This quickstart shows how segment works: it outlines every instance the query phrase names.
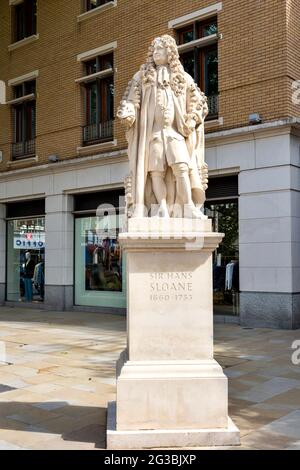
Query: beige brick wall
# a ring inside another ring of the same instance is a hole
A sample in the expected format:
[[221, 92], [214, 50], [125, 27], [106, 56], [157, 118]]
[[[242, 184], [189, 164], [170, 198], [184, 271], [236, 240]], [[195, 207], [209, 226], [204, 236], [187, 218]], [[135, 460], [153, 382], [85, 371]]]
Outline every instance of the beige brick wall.
[[[300, 80], [300, 57], [299, 53], [300, 37], [300, 27], [299, 23], [300, 11], [300, 2], [297, 0], [287, 0], [287, 10], [286, 19], [288, 35], [287, 36], [287, 63], [288, 71], [287, 69], [288, 81], [288, 98], [289, 114], [293, 116], [299, 116], [300, 112], [300, 104], [295, 104], [292, 99], [294, 91], [292, 85], [295, 80]], [[296, 97], [300, 98], [300, 93], [298, 92]]]
[[[74, 80], [82, 75], [82, 65], [76, 61], [77, 54], [117, 40], [118, 46], [114, 54], [116, 71], [115, 76], [115, 106], [117, 106], [128, 81], [144, 61], [150, 41], [157, 35], [173, 32], [168, 30], [169, 20], [214, 4], [218, 0], [129, 0], [118, 0], [117, 6], [81, 23], [77, 23], [77, 16], [81, 11], [81, 0], [66, 2], [62, 0], [38, 0], [38, 17], [37, 30], [40, 36], [38, 41], [8, 53], [8, 46], [11, 42], [10, 11], [7, 0], [0, 0], [0, 79], [7, 80], [38, 69], [37, 90], [37, 131], [36, 148], [39, 159], [36, 165], [46, 161], [49, 155], [55, 153], [62, 158], [73, 158], [77, 156], [76, 148], [81, 145], [81, 127], [83, 123], [81, 87]], [[300, 6], [298, 0], [223, 0], [223, 9], [218, 15], [219, 31], [224, 37], [219, 42], [219, 68], [220, 114], [224, 119], [224, 125], [212, 129], [218, 130], [247, 125], [250, 112], [259, 112], [264, 121], [300, 114], [298, 107], [291, 104], [291, 81], [300, 76], [300, 60], [295, 54], [300, 32], [299, 20]], [[4, 161], [0, 166], [0, 171], [9, 170], [11, 134], [10, 111], [8, 106], [0, 106], [0, 149], [4, 151]], [[116, 121], [114, 137], [118, 140], [118, 148], [126, 147], [123, 128]], [[23, 166], [29, 165], [25, 160]]]

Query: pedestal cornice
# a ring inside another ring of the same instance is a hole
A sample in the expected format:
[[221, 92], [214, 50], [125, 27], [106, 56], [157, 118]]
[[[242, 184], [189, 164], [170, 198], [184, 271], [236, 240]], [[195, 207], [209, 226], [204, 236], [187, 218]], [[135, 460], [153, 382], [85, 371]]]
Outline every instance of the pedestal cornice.
[[211, 220], [183, 219], [133, 218], [128, 221], [127, 231], [120, 234], [119, 237], [120, 244], [125, 251], [137, 252], [146, 251], [180, 251], [184, 250], [189, 251], [198, 251], [211, 252], [216, 249], [223, 238], [225, 234], [212, 232], [211, 227]]

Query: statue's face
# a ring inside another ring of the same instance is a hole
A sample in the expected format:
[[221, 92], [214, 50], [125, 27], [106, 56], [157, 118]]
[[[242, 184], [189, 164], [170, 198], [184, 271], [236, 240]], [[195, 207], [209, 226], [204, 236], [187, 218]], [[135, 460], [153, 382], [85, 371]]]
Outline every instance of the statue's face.
[[161, 43], [157, 43], [154, 47], [153, 58], [156, 65], [167, 65], [168, 63], [168, 55], [167, 50]]

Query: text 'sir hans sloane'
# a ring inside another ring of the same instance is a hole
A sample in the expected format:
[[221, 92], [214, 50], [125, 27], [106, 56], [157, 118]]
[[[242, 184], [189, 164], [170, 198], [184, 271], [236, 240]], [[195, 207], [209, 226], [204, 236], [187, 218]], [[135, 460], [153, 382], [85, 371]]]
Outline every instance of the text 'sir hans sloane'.
[[173, 300], [182, 301], [192, 300], [193, 282], [193, 272], [160, 272], [156, 273], [149, 273], [150, 281], [150, 300], [155, 301]]

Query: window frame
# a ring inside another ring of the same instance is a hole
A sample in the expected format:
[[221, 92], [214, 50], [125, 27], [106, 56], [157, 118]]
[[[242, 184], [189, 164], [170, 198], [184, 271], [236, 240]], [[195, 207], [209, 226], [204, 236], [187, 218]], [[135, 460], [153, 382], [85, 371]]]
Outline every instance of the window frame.
[[[200, 20], [199, 19], [176, 29], [177, 42], [179, 46], [179, 54], [181, 59], [185, 55], [189, 54], [193, 55], [194, 61], [194, 79], [204, 93], [207, 93], [206, 73], [205, 69], [206, 53], [216, 48], [218, 55], [218, 37], [211, 43], [207, 43], [211, 35], [213, 37], [218, 34], [218, 15], [212, 15], [211, 17]], [[204, 27], [214, 22], [217, 24], [217, 32], [206, 36], [203, 33]], [[183, 40], [183, 35], [193, 30], [193, 40], [185, 42]], [[219, 113], [219, 109], [216, 113], [209, 113], [206, 120], [208, 121], [218, 119]], [[180, 52], [180, 46], [185, 46], [187, 47]], [[189, 43], [191, 43], [191, 48], [187, 48]], [[219, 92], [215, 95], [210, 96], [219, 96]], [[199, 41], [197, 44], [192, 44], [197, 41]], [[203, 44], [199, 43], [203, 39]], [[218, 75], [218, 84], [219, 82], [219, 73]]]
[[[195, 22], [180, 28], [176, 31], [177, 35], [177, 41], [178, 45], [180, 45], [187, 44], [183, 41], [181, 41], [181, 39], [185, 33], [190, 32], [192, 29], [193, 34], [193, 38], [192, 41], [194, 41], [195, 39], [195, 26], [196, 22]], [[187, 41], [190, 42], [192, 42], [191, 41]]]
[[97, 1], [97, 5], [93, 7], [91, 1], [92, 0], [85, 0], [85, 6], [84, 11], [87, 12], [95, 10], [95, 9], [100, 7], [108, 3], [113, 2], [113, 0], [95, 0]]
[[[83, 62], [84, 69], [87, 74], [82, 78], [82, 82], [84, 94], [84, 118], [85, 122], [83, 128], [83, 144], [86, 146], [113, 140], [113, 132], [108, 132], [109, 135], [100, 136], [101, 132], [99, 130], [101, 125], [112, 126], [114, 119], [114, 101], [113, 99], [111, 110], [109, 103], [109, 88], [112, 84], [114, 88], [114, 55], [112, 51], [95, 56], [94, 58], [90, 58]], [[93, 122], [91, 111], [92, 88], [96, 85], [96, 122]], [[86, 138], [86, 129], [92, 126], [96, 126], [96, 138]], [[88, 73], [92, 71], [88, 69], [90, 63], [95, 61], [96, 67], [96, 72]]]
[[23, 0], [22, 2], [16, 5], [13, 5], [13, 42], [18, 42], [37, 34], [37, 0]]
[[[208, 37], [213, 34], [217, 34], [218, 32], [218, 20], [217, 16], [213, 16], [211, 17], [206, 19], [201, 21], [202, 20], [194, 22], [194, 27], [196, 30], [196, 35], [197, 35], [199, 39]], [[217, 26], [217, 29], [215, 33], [210, 33], [212, 34], [208, 35], [203, 34], [203, 31], [205, 27], [206, 26], [215, 22]]]
[[[30, 157], [35, 156], [36, 123], [36, 97], [35, 93], [36, 83], [35, 79], [21, 83], [13, 87], [13, 92], [16, 102], [12, 101], [11, 109], [12, 117], [12, 134], [13, 138], [12, 147], [12, 159], [15, 160], [24, 159]], [[19, 145], [23, 149], [23, 153], [17, 155], [17, 153], [14, 149]], [[34, 90], [28, 90], [28, 87], [33, 86], [34, 83]], [[22, 91], [21, 96], [15, 96], [19, 94], [18, 90]]]

